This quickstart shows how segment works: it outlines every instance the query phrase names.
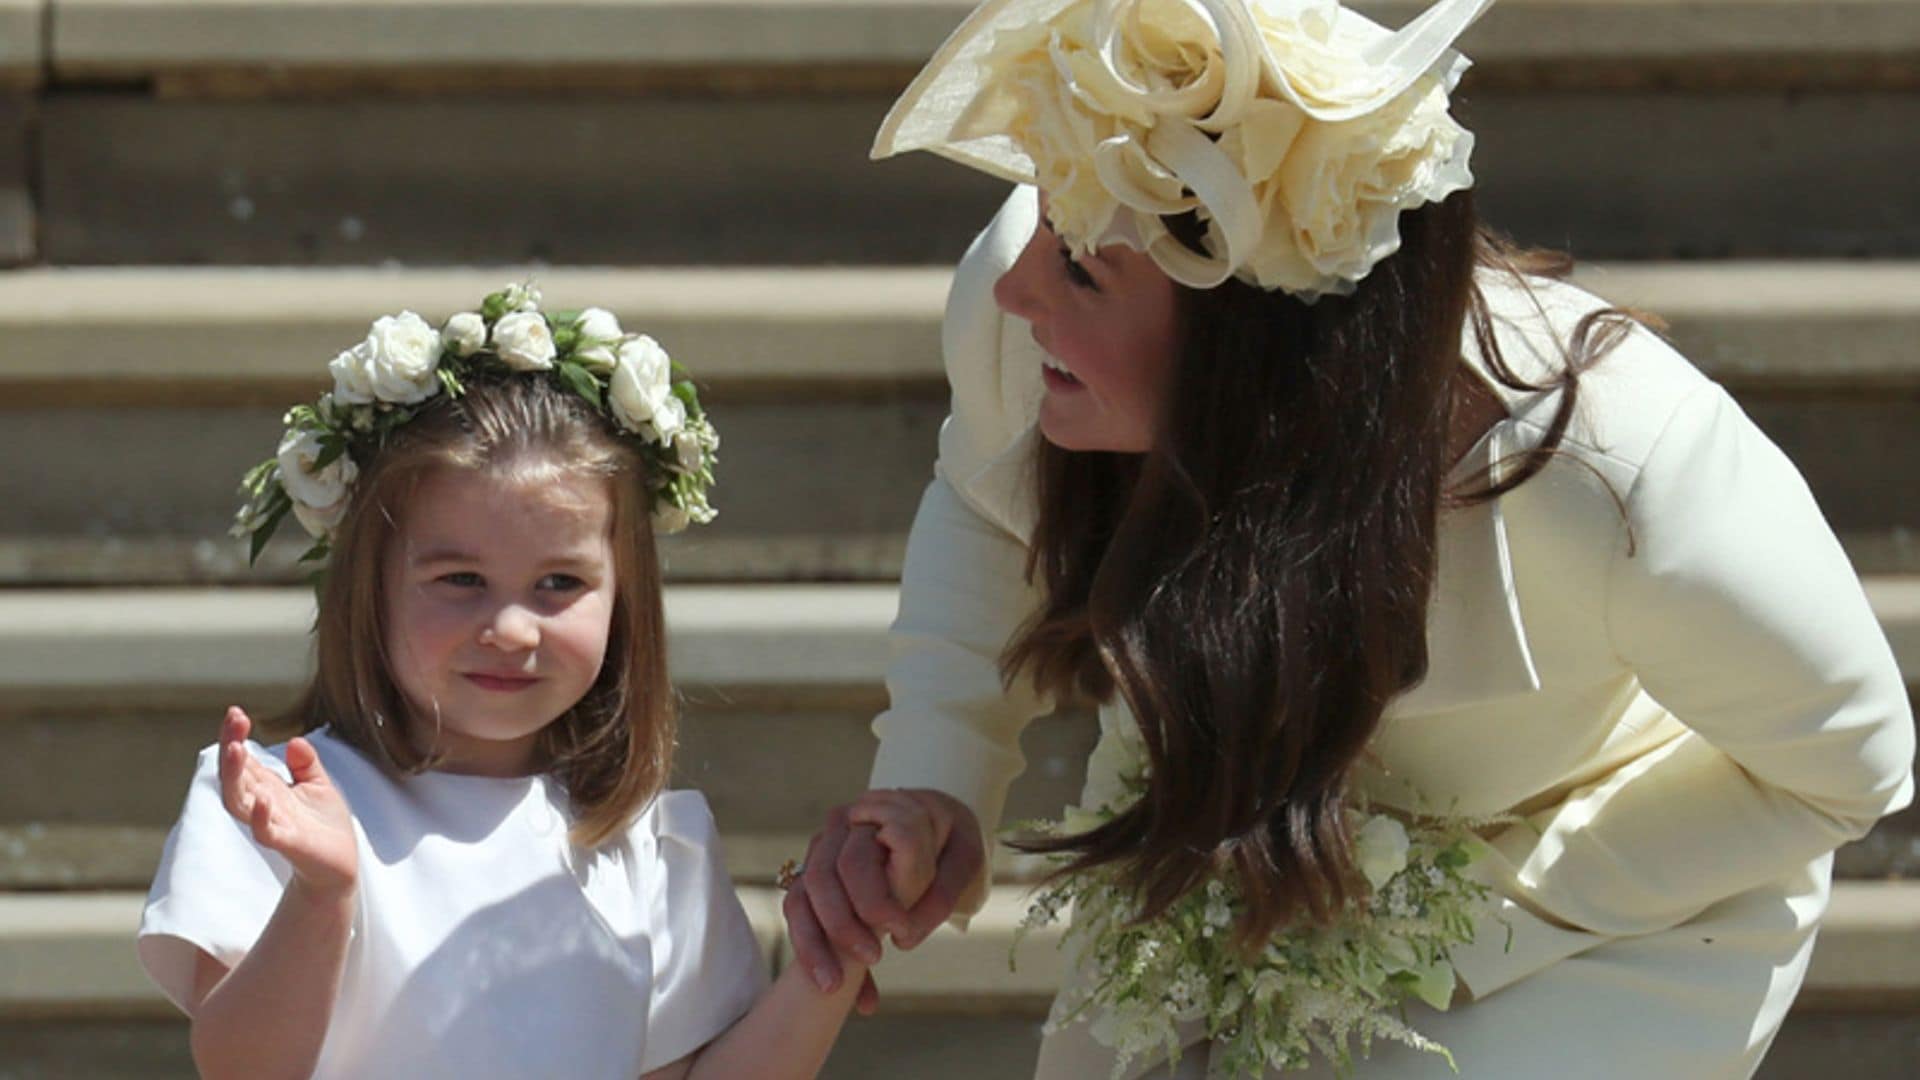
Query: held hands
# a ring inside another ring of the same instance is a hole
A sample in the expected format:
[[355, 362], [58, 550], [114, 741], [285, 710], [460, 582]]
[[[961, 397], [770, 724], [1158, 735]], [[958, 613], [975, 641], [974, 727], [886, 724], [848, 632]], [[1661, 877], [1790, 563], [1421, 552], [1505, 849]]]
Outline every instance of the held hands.
[[[824, 992], [836, 988], [842, 976], [841, 955], [870, 966], [881, 958], [880, 934], [889, 934], [898, 948], [912, 949], [952, 915], [959, 899], [985, 863], [978, 821], [968, 807], [941, 791], [917, 790], [874, 790], [830, 812], [826, 826], [812, 839], [806, 857], [806, 872], [788, 892], [783, 907], [796, 957]], [[869, 975], [856, 1004], [862, 1013], [872, 1012], [878, 996]]]
[[249, 827], [257, 842], [289, 860], [296, 883], [322, 895], [350, 895], [357, 886], [357, 847], [350, 809], [325, 772], [312, 745], [305, 738], [295, 738], [287, 745], [286, 762], [292, 777], [291, 785], [253, 757], [245, 744], [252, 727], [250, 718], [238, 707], [230, 707], [221, 726], [218, 764], [223, 801], [233, 818]]

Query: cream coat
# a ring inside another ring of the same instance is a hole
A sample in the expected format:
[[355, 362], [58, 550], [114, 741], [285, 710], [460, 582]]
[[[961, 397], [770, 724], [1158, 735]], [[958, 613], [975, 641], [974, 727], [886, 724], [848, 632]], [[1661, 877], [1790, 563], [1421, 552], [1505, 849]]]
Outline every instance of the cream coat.
[[[1360, 784], [1379, 801], [1523, 818], [1497, 835], [1483, 871], [1502, 897], [1500, 911], [1456, 964], [1474, 1000], [1446, 1014], [1419, 1011], [1413, 1023], [1454, 1050], [1464, 1077], [1743, 1077], [1751, 1074], [1798, 989], [1827, 898], [1832, 851], [1911, 799], [1914, 726], [1902, 678], [1857, 580], [1797, 471], [1721, 390], [1651, 333], [1638, 330], [1586, 377], [1562, 459], [1500, 501], [1443, 517], [1427, 679], [1391, 706]], [[1029, 484], [1041, 366], [1026, 324], [995, 309], [989, 290], [1032, 232], [1035, 197], [1019, 189], [968, 253], [955, 276], [943, 336], [954, 404], [909, 544], [872, 785], [938, 787], [968, 802], [992, 835], [1010, 782], [1021, 771], [1020, 730], [1052, 705], [1023, 688], [1004, 689], [995, 662], [1011, 631], [1038, 603], [1022, 574], [1035, 513]], [[1541, 283], [1534, 293], [1487, 279], [1504, 357], [1524, 377], [1557, 371], [1557, 341], [1598, 300], [1569, 286]], [[1465, 357], [1498, 390], [1508, 413], [1457, 467], [1478, 470], [1538, 442], [1559, 395], [1508, 391], [1490, 378], [1469, 340]], [[1107, 1058], [1079, 1027], [1048, 1039], [1039, 1070], [1047, 1078], [1105, 1077]], [[1362, 1067], [1362, 1077], [1451, 1076], [1440, 1059], [1387, 1048]], [[1107, 732], [1132, 722], [1112, 706], [1100, 718]]]

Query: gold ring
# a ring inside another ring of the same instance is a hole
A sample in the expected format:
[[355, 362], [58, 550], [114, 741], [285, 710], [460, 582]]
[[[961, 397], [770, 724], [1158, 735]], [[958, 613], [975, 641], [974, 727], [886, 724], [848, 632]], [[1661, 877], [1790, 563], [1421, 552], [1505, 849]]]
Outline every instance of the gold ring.
[[776, 885], [783, 891], [790, 889], [805, 871], [804, 865], [789, 857], [779, 868], [776, 877]]

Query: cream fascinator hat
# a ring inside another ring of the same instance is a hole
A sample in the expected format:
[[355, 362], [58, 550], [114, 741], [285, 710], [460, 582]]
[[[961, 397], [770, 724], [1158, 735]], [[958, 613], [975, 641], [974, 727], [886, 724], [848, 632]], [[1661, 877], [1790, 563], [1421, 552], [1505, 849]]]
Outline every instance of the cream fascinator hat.
[[[1172, 279], [1195, 288], [1211, 288], [1231, 277], [1305, 298], [1346, 293], [1399, 245], [1397, 214], [1471, 186], [1471, 135], [1448, 115], [1448, 95], [1469, 63], [1450, 46], [1492, 0], [1442, 0], [1398, 31], [1390, 31], [1331, 0], [987, 0], [954, 32], [892, 108], [875, 139], [874, 158], [923, 149], [1047, 193], [1049, 222], [1071, 247], [1084, 252], [1117, 241], [1149, 254]], [[1195, 210], [1206, 226], [1204, 255], [1170, 235], [1160, 218]]]

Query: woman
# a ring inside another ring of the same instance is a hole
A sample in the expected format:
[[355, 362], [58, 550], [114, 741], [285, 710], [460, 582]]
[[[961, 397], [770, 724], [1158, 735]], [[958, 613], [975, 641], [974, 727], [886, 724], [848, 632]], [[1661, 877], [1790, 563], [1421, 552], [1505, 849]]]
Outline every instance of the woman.
[[[1234, 934], [1253, 942], [1304, 924], [1334, 924], [1363, 895], [1343, 806], [1356, 797], [1412, 815], [1437, 809], [1484, 822], [1489, 849], [1471, 871], [1494, 891], [1469, 944], [1453, 950], [1454, 1008], [1407, 1007], [1411, 1026], [1449, 1048], [1463, 1076], [1743, 1077], [1752, 1074], [1798, 989], [1827, 897], [1832, 851], [1911, 798], [1912, 720], [1900, 675], [1854, 575], [1796, 471], [1725, 395], [1647, 329], [1477, 231], [1468, 190], [1471, 138], [1445, 111], [1463, 61], [1447, 48], [1486, 2], [1447, 0], [1393, 35], [1328, 2], [993, 0], [962, 25], [888, 117], [876, 153], [925, 148], [1022, 183], [956, 272], [944, 335], [954, 409], [910, 540], [873, 787], [908, 789], [955, 823], [945, 846], [886, 850], [837, 810], [813, 844], [785, 906], [798, 957], [833, 981], [832, 947], [871, 958], [884, 931], [905, 947], [984, 896], [982, 838], [994, 835], [1023, 725], [1066, 693], [1099, 701], [1102, 741], [1089, 766], [1087, 806], [1112, 797], [1119, 771], [1145, 772], [1145, 792], [1102, 826], [1046, 846], [1135, 885], [1145, 918], [1225, 874], [1245, 892]], [[1105, 1075], [1115, 1054], [1083, 1019], [1049, 1032], [1038, 1070], [1048, 1079]], [[1360, 1065], [1367, 1077], [1451, 1075], [1440, 1057], [1386, 1045]], [[891, 902], [879, 877], [888, 857], [939, 875], [912, 912]], [[1177, 1074], [1203, 1074], [1211, 1048], [1195, 1034]]]

